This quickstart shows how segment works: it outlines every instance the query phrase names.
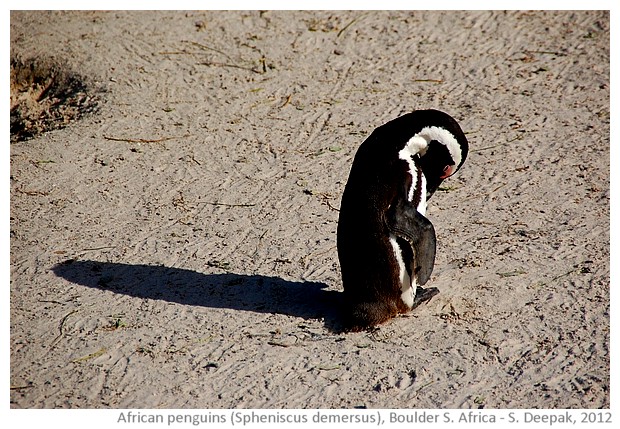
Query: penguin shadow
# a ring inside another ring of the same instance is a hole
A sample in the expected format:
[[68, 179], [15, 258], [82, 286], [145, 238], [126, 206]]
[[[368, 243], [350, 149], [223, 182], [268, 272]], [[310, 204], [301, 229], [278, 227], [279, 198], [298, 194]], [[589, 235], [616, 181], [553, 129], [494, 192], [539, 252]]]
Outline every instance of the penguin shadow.
[[92, 288], [140, 298], [159, 300], [186, 305], [288, 315], [305, 319], [323, 319], [326, 328], [334, 333], [342, 331], [339, 310], [342, 302], [341, 292], [324, 290], [328, 287], [325, 283], [289, 281], [276, 277], [227, 273], [223, 274], [205, 274], [186, 269], [152, 265], [137, 265], [86, 260], [69, 260], [51, 267], [55, 275], [76, 284]]

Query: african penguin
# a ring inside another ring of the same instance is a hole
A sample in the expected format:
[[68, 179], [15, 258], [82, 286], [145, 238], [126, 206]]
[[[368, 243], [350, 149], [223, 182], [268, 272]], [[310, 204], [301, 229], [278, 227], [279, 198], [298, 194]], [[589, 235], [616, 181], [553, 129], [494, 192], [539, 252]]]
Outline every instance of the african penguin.
[[457, 122], [447, 114], [437, 110], [417, 110], [395, 119], [375, 129], [361, 145], [356, 153], [342, 197], [337, 232], [337, 244], [346, 304], [345, 326], [347, 330], [357, 331], [380, 324], [400, 313], [405, 313], [438, 292], [434, 287], [416, 295], [418, 285], [424, 285], [430, 277], [434, 266], [436, 243], [434, 227], [425, 216], [427, 201], [438, 188], [442, 181], [456, 172], [463, 165], [468, 153], [468, 142]]

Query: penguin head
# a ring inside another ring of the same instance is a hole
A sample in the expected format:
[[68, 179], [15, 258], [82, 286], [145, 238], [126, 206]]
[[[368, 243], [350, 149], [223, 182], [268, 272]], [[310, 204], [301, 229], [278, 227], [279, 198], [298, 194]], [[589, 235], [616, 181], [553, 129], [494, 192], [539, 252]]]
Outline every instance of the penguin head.
[[415, 133], [407, 142], [407, 146], [419, 148], [416, 155], [418, 163], [426, 179], [427, 185], [427, 200], [437, 190], [443, 180], [451, 176], [458, 171], [465, 161], [468, 154], [468, 142], [458, 123], [451, 117], [445, 113], [435, 110], [425, 110], [413, 112], [418, 117], [416, 122], [419, 124]]
[[447, 147], [437, 140], [431, 140], [428, 145], [424, 154], [419, 156], [418, 163], [426, 179], [427, 200], [437, 190], [443, 180], [453, 174], [457, 168], [454, 160]]
[[467, 143], [465, 140], [465, 146], [452, 147], [452, 152], [450, 146], [439, 140], [430, 140], [424, 152], [419, 154], [419, 158], [418, 162], [426, 179], [427, 187], [427, 200], [438, 189], [443, 180], [453, 175], [462, 165], [467, 154]]

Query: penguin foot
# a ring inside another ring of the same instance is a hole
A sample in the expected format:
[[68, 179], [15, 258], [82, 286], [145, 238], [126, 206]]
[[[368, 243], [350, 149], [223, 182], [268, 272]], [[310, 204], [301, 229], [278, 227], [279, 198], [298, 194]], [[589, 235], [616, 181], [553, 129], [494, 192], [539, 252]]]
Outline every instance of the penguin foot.
[[416, 291], [416, 295], [413, 302], [411, 309], [414, 309], [422, 304], [429, 302], [433, 297], [439, 294], [439, 289], [435, 288], [436, 287], [424, 288], [418, 286]]
[[349, 332], [357, 332], [369, 329], [386, 322], [396, 316], [399, 312], [397, 306], [389, 302], [377, 301], [371, 302], [358, 302], [350, 304], [344, 322], [345, 330]]
[[407, 313], [419, 306], [430, 301], [433, 297], [439, 293], [439, 289], [434, 287], [424, 288], [417, 286], [416, 294], [411, 309], [407, 308], [401, 301], [396, 304], [382, 301], [366, 302], [358, 302], [350, 304], [346, 307], [343, 323], [343, 332], [355, 332], [366, 331], [372, 333], [382, 324], [395, 317], [399, 314]]

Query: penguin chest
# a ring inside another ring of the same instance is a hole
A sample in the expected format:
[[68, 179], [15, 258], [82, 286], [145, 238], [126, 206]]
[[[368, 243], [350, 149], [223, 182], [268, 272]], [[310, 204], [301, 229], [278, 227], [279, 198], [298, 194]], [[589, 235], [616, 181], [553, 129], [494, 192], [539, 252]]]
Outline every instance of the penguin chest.
[[[401, 295], [401, 299], [408, 308], [412, 308], [416, 293], [417, 285], [414, 273], [416, 272], [415, 268], [414, 255], [415, 250], [408, 241], [393, 234], [390, 234], [389, 239], [398, 267]], [[427, 205], [426, 202], [426, 180], [419, 167], [418, 168], [411, 159], [409, 173], [411, 176], [411, 185], [407, 193], [407, 200], [413, 204], [417, 204], [416, 208], [420, 214], [425, 215]]]
[[393, 250], [396, 261], [398, 266], [401, 295], [401, 299], [408, 308], [412, 308], [415, 296], [416, 286], [415, 277], [412, 276], [413, 270], [412, 264], [413, 260], [409, 258], [410, 248], [407, 243], [403, 243], [403, 240], [391, 234], [389, 240]]

